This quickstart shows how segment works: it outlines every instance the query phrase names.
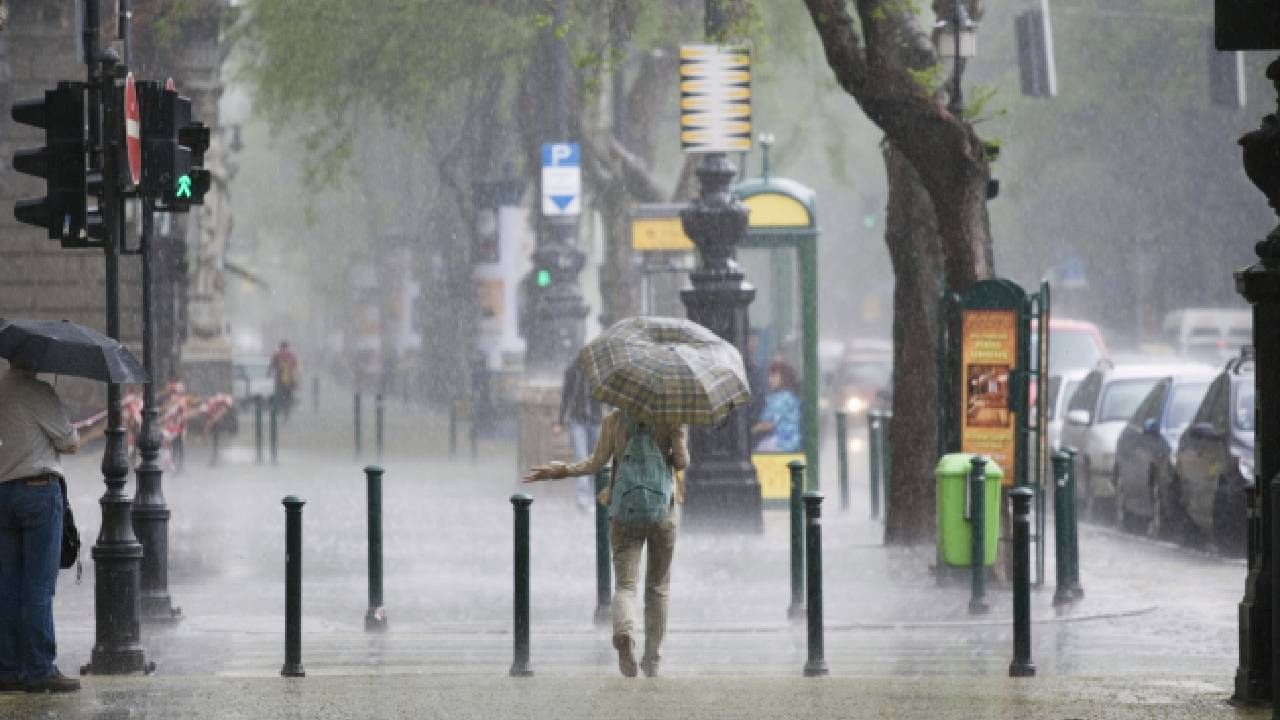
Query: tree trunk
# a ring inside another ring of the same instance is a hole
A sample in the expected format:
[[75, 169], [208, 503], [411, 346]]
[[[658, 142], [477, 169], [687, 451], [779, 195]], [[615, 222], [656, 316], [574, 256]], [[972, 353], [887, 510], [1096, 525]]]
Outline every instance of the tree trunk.
[[893, 404], [895, 409], [889, 432], [890, 478], [886, 507], [885, 542], [906, 545], [931, 541], [935, 528], [935, 489], [933, 472], [937, 457], [936, 443], [938, 410], [937, 373], [939, 299], [941, 295], [942, 253], [933, 204], [912, 163], [887, 140], [882, 147], [888, 180], [885, 242], [889, 251], [895, 279], [893, 332], [894, 340]]

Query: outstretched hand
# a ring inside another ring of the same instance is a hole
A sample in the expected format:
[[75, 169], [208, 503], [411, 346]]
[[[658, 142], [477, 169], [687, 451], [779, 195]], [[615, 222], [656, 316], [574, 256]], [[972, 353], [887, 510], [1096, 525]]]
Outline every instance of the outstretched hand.
[[557, 475], [556, 469], [550, 465], [532, 467], [528, 474], [523, 477], [523, 482], [527, 483], [551, 479], [556, 479]]

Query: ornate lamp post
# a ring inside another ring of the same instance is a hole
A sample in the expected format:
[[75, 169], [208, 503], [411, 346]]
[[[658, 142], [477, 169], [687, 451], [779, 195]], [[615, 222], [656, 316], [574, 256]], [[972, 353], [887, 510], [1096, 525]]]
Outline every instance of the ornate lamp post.
[[138, 443], [142, 461], [136, 469], [137, 493], [132, 510], [132, 520], [135, 533], [145, 550], [141, 565], [141, 612], [144, 620], [157, 623], [176, 623], [181, 617], [181, 611], [173, 608], [167, 586], [168, 526], [170, 515], [162, 490], [162, 469], [159, 463], [161, 440], [157, 422], [159, 414], [155, 394], [157, 371], [155, 359], [154, 278], [155, 253], [154, 216], [150, 198], [143, 196], [141, 200], [142, 220], [142, 287], [143, 363], [152, 381], [144, 386], [143, 421]]
[[[115, 674], [143, 671], [146, 666], [140, 631], [140, 568], [143, 551], [133, 532], [131, 521], [132, 499], [124, 492], [128, 471], [121, 403], [121, 385], [108, 383], [106, 444], [101, 468], [107, 488], [100, 501], [103, 522], [91, 553], [95, 570], [95, 641], [90, 662], [81, 671], [99, 674]], [[99, 53], [100, 8], [98, 0], [86, 0], [84, 28], [86, 55], [90, 62], [90, 108], [101, 108], [100, 119], [91, 111], [90, 129], [99, 146], [89, 157], [103, 172], [103, 218], [107, 233], [105, 245], [106, 327], [109, 337], [120, 338], [119, 286], [119, 267], [123, 225], [123, 201], [117, 181], [123, 136], [123, 120], [119, 102], [115, 98], [119, 57], [111, 48]]]
[[[1259, 513], [1260, 536], [1256, 552], [1249, 557], [1245, 594], [1239, 605], [1240, 638], [1239, 665], [1235, 681], [1235, 700], [1250, 703], [1274, 699], [1274, 624], [1277, 581], [1276, 573], [1280, 568], [1273, 543], [1280, 520], [1272, 508], [1276, 491], [1271, 482], [1280, 472], [1280, 445], [1260, 441], [1255, 448], [1256, 486], [1254, 511]], [[1280, 335], [1273, 330], [1280, 326], [1280, 226], [1255, 246], [1259, 261], [1234, 273], [1237, 291], [1252, 305], [1255, 349], [1256, 436], [1260, 438], [1275, 438], [1280, 430]], [[1270, 206], [1280, 214], [1280, 111], [1265, 117], [1260, 128], [1241, 137], [1245, 172], [1269, 200]], [[1280, 94], [1280, 59], [1271, 63], [1265, 72]]]
[[[701, 194], [680, 213], [684, 232], [693, 240], [699, 252], [700, 264], [690, 275], [692, 288], [680, 293], [689, 317], [734, 344], [748, 361], [747, 342], [749, 327], [748, 307], [755, 297], [755, 288], [748, 282], [736, 258], [736, 247], [748, 224], [747, 208], [730, 195], [730, 185], [738, 172], [724, 152], [712, 152], [705, 154], [697, 170]], [[685, 521], [688, 526], [758, 532], [763, 530], [761, 488], [751, 459], [750, 418], [746, 412], [734, 411], [720, 427], [691, 426], [689, 437], [691, 462], [686, 471]], [[706, 0], [706, 37], [719, 38], [728, 26], [720, 1]]]

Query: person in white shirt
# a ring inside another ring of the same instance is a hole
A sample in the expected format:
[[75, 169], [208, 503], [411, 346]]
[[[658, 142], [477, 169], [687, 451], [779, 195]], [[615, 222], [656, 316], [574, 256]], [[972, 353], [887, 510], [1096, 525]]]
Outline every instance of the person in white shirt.
[[0, 379], [0, 691], [69, 692], [80, 689], [80, 681], [64, 676], [54, 664], [56, 656], [52, 603], [59, 566], [64, 500], [60, 483], [64, 476], [58, 455], [77, 451], [79, 438], [53, 388], [36, 378], [35, 369], [15, 361]]

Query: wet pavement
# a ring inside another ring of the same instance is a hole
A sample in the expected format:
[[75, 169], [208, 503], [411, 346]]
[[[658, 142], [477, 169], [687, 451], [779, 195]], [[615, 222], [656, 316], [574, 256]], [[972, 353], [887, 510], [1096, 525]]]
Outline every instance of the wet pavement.
[[[620, 679], [607, 628], [595, 627], [594, 518], [575, 509], [571, 483], [519, 486], [511, 443], [486, 441], [476, 462], [446, 459], [444, 419], [389, 401], [384, 521], [388, 633], [367, 634], [364, 478], [352, 448], [349, 398], [335, 395], [319, 416], [306, 401], [283, 429], [279, 464], [255, 465], [249, 425], [211, 468], [207, 445], [191, 442], [185, 472], [164, 476], [171, 511], [170, 591], [186, 618], [173, 628], [145, 627], [144, 646], [159, 670], [150, 677], [87, 677], [84, 692], [65, 698], [0, 695], [0, 718], [708, 717], [1053, 717], [1262, 717], [1226, 704], [1236, 664], [1236, 605], [1243, 590], [1244, 563], [1087, 525], [1081, 528], [1084, 599], [1061, 613], [1052, 608], [1052, 566], [1045, 586], [1033, 595], [1035, 679], [1007, 679], [1012, 644], [1009, 591], [993, 585], [990, 615], [969, 616], [967, 585], [938, 586], [931, 573], [932, 549], [884, 548], [866, 507], [865, 456], [853, 454], [852, 508], [838, 509], [833, 452], [824, 469], [828, 494], [824, 531], [828, 679], [799, 678], [806, 656], [804, 625], [786, 619], [789, 600], [788, 520], [784, 511], [767, 510], [763, 535], [681, 534], [673, 570], [670, 624], [660, 679]], [[278, 678], [283, 658], [283, 495], [304, 497], [304, 680]], [[536, 678], [508, 679], [512, 653], [512, 492], [531, 489], [536, 499], [532, 508], [532, 661]], [[92, 566], [86, 546], [84, 582], [63, 572], [55, 605], [62, 668], [70, 674], [87, 660], [94, 640]], [[87, 546], [97, 532], [101, 483], [96, 452], [69, 465], [74, 508]], [[366, 422], [365, 449], [372, 456], [371, 422]]]

